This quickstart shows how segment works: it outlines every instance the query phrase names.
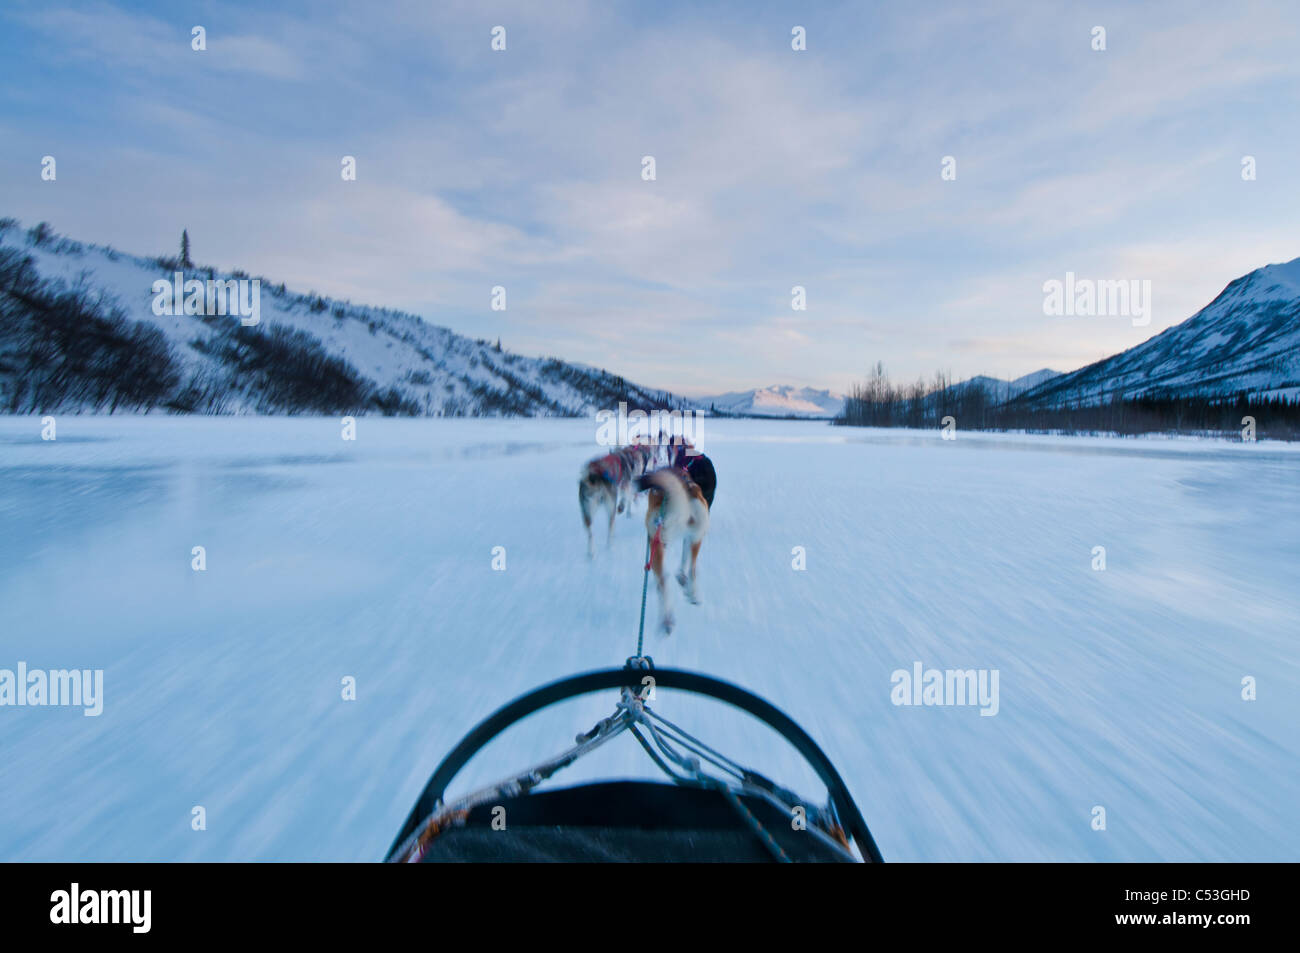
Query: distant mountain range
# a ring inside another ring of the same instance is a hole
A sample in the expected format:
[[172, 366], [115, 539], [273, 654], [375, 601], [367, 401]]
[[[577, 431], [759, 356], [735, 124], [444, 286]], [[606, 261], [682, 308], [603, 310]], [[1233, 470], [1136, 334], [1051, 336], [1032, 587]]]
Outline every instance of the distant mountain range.
[[1062, 372], [1044, 368], [1040, 370], [1009, 381], [984, 375], [979, 375], [952, 385], [945, 389], [949, 394], [960, 394], [976, 388], [981, 388], [993, 403], [1004, 403], [1048, 381], [1060, 376]]
[[773, 386], [694, 399], [701, 408], [722, 414], [738, 416], [829, 418], [837, 416], [844, 407], [844, 396], [830, 391], [805, 387]]
[[[24, 231], [14, 219], [0, 219], [0, 413], [166, 410], [203, 413], [382, 413], [439, 416], [585, 416], [625, 401], [631, 409], [699, 409], [732, 416], [831, 418], [843, 412], [842, 394], [805, 387], [774, 386], [692, 399], [636, 384], [603, 370], [562, 360], [519, 356], [487, 341], [471, 339], [406, 313], [291, 291], [262, 278], [257, 326], [247, 326], [238, 314], [186, 313], [187, 308], [159, 309], [155, 283], [172, 281], [177, 271], [205, 282], [248, 280], [243, 272], [222, 273], [164, 258], [138, 257], [56, 236], [45, 223]], [[1210, 304], [1185, 321], [1120, 354], [1066, 374], [1046, 368], [1010, 381], [980, 376], [950, 386], [949, 393], [981, 387], [991, 402], [1033, 409], [1086, 406], [1142, 396], [1300, 395], [1300, 258], [1287, 263], [1267, 265], [1233, 281]]]
[[979, 388], [984, 392], [986, 405], [1026, 411], [1055, 410], [1109, 405], [1113, 400], [1206, 398], [1215, 399], [1244, 395], [1256, 399], [1273, 397], [1300, 398], [1300, 262], [1299, 258], [1286, 263], [1266, 265], [1230, 282], [1213, 301], [1185, 321], [1125, 351], [1067, 374], [1046, 368], [1010, 381], [979, 375], [928, 395], [927, 406], [941, 401], [941, 394], [957, 398]]

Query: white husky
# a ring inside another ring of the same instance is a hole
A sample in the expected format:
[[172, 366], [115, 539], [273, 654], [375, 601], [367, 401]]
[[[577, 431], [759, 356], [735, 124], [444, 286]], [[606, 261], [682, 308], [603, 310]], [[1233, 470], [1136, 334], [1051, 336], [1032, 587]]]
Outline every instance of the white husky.
[[700, 547], [709, 527], [709, 507], [699, 486], [689, 479], [681, 469], [666, 468], [651, 472], [638, 480], [638, 488], [650, 491], [645, 525], [650, 544], [650, 568], [655, 572], [660, 604], [660, 627], [665, 634], [671, 633], [675, 623], [671, 602], [671, 590], [666, 582], [664, 570], [665, 552], [680, 541], [682, 549], [681, 564], [676, 578], [691, 603], [699, 603], [695, 569]]

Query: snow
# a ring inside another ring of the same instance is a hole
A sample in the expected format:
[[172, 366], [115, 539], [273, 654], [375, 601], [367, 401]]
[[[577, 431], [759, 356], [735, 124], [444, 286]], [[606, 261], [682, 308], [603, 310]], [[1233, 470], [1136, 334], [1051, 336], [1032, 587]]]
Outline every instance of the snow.
[[[0, 708], [0, 860], [379, 860], [435, 764], [475, 722], [522, 691], [578, 671], [620, 665], [634, 650], [645, 541], [638, 520], [619, 518], [611, 549], [588, 564], [574, 486], [578, 465], [597, 452], [594, 420], [359, 420], [357, 441], [345, 442], [334, 418], [59, 417], [56, 442], [41, 442], [36, 418], [0, 418], [0, 668], [104, 668], [105, 705], [98, 719], [60, 708]], [[678, 631], [646, 642], [658, 664], [707, 672], [755, 690], [801, 722], [843, 772], [887, 860], [1293, 860], [1300, 855], [1300, 533], [1300, 453], [1290, 446], [1181, 439], [1078, 438], [840, 429], [808, 421], [708, 420], [703, 445], [719, 471], [718, 493], [700, 564], [701, 606], [678, 603]], [[655, 708], [690, 732], [799, 790], [810, 788], [789, 750], [746, 720], [675, 692], [661, 691]], [[537, 716], [500, 739], [453, 788], [459, 791], [558, 751], [613, 708], [610, 696], [594, 696]], [[998, 670], [1000, 709], [893, 706], [890, 674], [920, 661], [925, 667]], [[603, 774], [655, 776], [634, 742], [622, 739], [551, 781], [552, 786]], [[190, 570], [193, 546], [206, 546], [207, 571]], [[1244, 676], [1258, 679], [1258, 701], [1241, 700]], [[343, 677], [356, 677], [357, 701], [340, 698]], [[506, 547], [506, 571], [492, 571], [492, 547]], [[191, 809], [206, 808], [207, 830], [191, 830]], [[1093, 806], [1106, 808], [1107, 830], [1091, 829]], [[807, 570], [792, 570], [792, 547], [805, 547]], [[1097, 545], [1106, 546], [1107, 570], [1090, 568]]]
[[1284, 296], [1293, 297], [1300, 296], [1300, 257], [1289, 262], [1271, 264], [1260, 269], [1261, 277], [1267, 279], [1272, 286], [1279, 287]]

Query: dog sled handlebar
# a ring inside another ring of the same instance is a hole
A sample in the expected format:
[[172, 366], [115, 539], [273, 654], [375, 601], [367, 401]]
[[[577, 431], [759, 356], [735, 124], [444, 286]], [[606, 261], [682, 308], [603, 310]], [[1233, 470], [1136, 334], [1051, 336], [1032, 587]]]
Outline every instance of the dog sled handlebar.
[[592, 671], [562, 679], [531, 691], [500, 708], [473, 728], [439, 764], [416, 802], [388, 854], [389, 858], [441, 803], [448, 785], [473, 756], [507, 727], [533, 713], [561, 701], [593, 692], [626, 687], [639, 691], [647, 674], [653, 678], [656, 688], [674, 688], [710, 697], [747, 712], [786, 738], [813, 768], [825, 785], [836, 813], [868, 862], [884, 862], [879, 849], [837, 769], [812, 738], [789, 716], [762, 698], [738, 686], [712, 677], [679, 669], [627, 668]]

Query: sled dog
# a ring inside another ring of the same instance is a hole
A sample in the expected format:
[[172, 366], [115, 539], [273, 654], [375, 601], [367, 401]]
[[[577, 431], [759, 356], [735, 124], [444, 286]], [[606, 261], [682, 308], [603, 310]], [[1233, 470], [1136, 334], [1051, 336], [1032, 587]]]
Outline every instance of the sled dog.
[[709, 527], [709, 507], [699, 486], [680, 469], [664, 468], [645, 475], [638, 481], [639, 488], [649, 491], [646, 524], [650, 553], [649, 568], [655, 573], [660, 605], [660, 627], [664, 634], [670, 634], [675, 624], [672, 608], [671, 590], [666, 581], [664, 565], [667, 551], [681, 542], [681, 563], [676, 577], [690, 603], [699, 603], [696, 570], [700, 547]]
[[608, 511], [608, 541], [612, 540], [615, 513], [626, 512], [630, 518], [635, 482], [645, 471], [654, 458], [654, 449], [640, 444], [626, 447], [590, 461], [585, 465], [579, 475], [578, 492], [583, 524], [587, 534], [589, 558], [595, 554], [592, 523], [597, 512], [603, 507]]

